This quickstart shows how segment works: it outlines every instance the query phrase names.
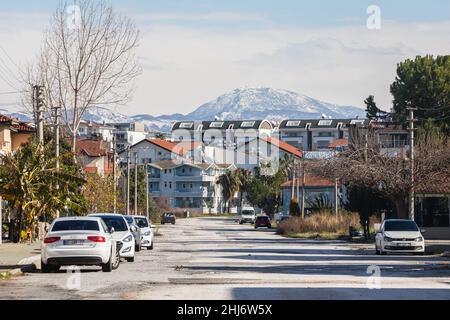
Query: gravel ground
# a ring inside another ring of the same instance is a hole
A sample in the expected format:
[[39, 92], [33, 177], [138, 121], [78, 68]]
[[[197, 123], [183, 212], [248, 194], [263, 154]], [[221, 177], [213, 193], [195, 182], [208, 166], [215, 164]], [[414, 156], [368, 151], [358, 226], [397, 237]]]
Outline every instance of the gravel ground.
[[21, 277], [0, 282], [0, 299], [184, 299], [193, 300], [216, 299], [413, 299], [450, 299], [450, 259], [434, 256], [414, 256], [400, 255], [376, 256], [372, 246], [334, 241], [303, 240], [282, 238], [269, 230], [255, 230], [249, 225], [240, 225], [232, 219], [222, 218], [179, 219], [176, 225], [165, 225], [160, 227], [161, 236], [155, 237], [155, 247], [153, 251], [145, 250], [137, 254], [135, 263], [123, 262], [118, 269], [110, 273], [103, 273], [96, 267], [83, 268], [79, 274], [68, 272], [66, 268], [55, 274], [29, 273]]

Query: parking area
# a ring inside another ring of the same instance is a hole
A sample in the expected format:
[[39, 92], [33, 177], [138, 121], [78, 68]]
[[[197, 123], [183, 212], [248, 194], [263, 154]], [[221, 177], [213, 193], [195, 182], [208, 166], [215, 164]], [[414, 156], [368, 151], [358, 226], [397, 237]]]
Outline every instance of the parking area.
[[431, 255], [419, 256], [398, 255], [376, 256], [373, 246], [336, 241], [289, 239], [276, 235], [274, 230], [261, 229], [256, 230], [249, 224], [239, 225], [234, 219], [222, 218], [179, 219], [176, 225], [158, 226], [154, 250], [145, 250], [136, 254], [135, 262], [123, 262], [118, 269], [110, 273], [102, 273], [99, 267], [82, 268], [80, 273], [75, 270], [64, 268], [54, 274], [29, 273], [17, 278], [0, 282], [0, 299], [109, 299], [113, 298], [130, 299], [222, 299], [450, 299], [450, 259]]

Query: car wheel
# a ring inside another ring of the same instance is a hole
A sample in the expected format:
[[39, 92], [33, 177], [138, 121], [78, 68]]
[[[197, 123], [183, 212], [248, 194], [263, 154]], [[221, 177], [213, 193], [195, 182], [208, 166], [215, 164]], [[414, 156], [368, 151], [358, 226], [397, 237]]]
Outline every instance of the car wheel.
[[118, 250], [116, 250], [116, 253], [113, 265], [113, 270], [115, 270], [119, 268], [120, 262], [120, 254]]
[[381, 248], [379, 249], [380, 255], [387, 255], [387, 252], [384, 252]]
[[172, 222], [172, 225], [175, 225], [175, 222]]
[[140, 252], [141, 250], [141, 245], [139, 244], [140, 245], [135, 245], [135, 250], [136, 252]]
[[111, 272], [113, 269], [113, 260], [115, 257], [114, 258], [111, 250], [111, 254], [108, 262], [104, 264], [100, 265], [102, 266], [102, 271], [105, 272]]
[[133, 256], [133, 257], [126, 258], [124, 259], [128, 262], [134, 262], [135, 261], [135, 257]]
[[147, 247], [147, 250], [153, 250], [154, 247], [153, 242], [152, 240], [151, 246]]
[[380, 251], [379, 251], [377, 246], [375, 246], [375, 251], [376, 255], [380, 255]]
[[53, 265], [45, 264], [41, 259], [41, 272], [44, 273], [49, 273], [54, 272], [59, 270], [59, 265], [56, 269], [56, 266], [51, 266]]
[[166, 223], [163, 221], [161, 221], [161, 224], [164, 225]]

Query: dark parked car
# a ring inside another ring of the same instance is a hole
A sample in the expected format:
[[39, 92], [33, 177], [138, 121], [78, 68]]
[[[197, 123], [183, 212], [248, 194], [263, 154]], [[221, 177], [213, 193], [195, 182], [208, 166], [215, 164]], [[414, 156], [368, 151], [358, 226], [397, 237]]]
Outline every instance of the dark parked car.
[[142, 241], [141, 229], [139, 228], [137, 223], [134, 217], [132, 216], [127, 216], [125, 215], [124, 217], [129, 225], [130, 226], [130, 230], [134, 237], [135, 241], [135, 251], [137, 252], [141, 251]]
[[259, 216], [256, 218], [255, 225], [255, 229], [262, 227], [266, 227], [270, 229], [272, 227], [270, 219], [268, 216]]
[[174, 224], [176, 223], [176, 218], [174, 214], [172, 213], [165, 213], [164, 215], [163, 213], [161, 220], [161, 224], [169, 223]]

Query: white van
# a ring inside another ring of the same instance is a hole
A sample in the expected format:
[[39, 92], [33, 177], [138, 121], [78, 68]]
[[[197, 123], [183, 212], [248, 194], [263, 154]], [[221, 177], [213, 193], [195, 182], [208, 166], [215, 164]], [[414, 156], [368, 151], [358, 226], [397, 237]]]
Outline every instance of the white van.
[[252, 207], [243, 207], [241, 211], [241, 215], [239, 221], [240, 224], [247, 223], [255, 224], [256, 216], [255, 209]]

